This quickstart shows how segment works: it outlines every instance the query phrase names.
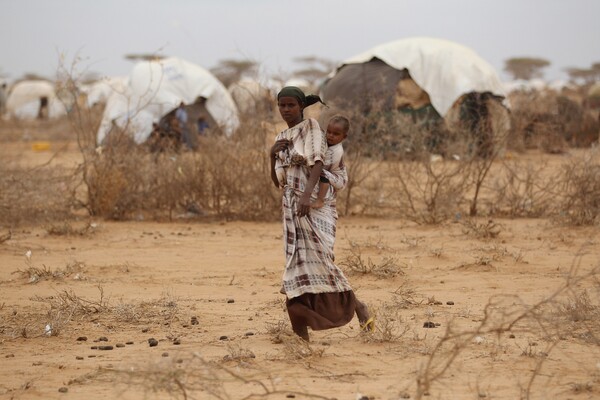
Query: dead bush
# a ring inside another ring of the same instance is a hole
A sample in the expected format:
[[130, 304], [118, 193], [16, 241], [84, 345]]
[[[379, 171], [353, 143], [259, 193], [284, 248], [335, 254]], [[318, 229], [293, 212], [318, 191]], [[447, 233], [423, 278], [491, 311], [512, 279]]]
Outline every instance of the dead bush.
[[492, 239], [498, 237], [502, 230], [502, 226], [491, 219], [489, 219], [484, 222], [479, 222], [473, 219], [467, 219], [461, 222], [463, 229], [464, 234], [476, 237], [480, 239]]
[[505, 215], [511, 217], [543, 217], [551, 214], [556, 205], [556, 200], [560, 193], [560, 180], [555, 176], [548, 174], [548, 162], [546, 161], [536, 164], [527, 161], [505, 160], [502, 164], [502, 170], [496, 176], [493, 182], [491, 190], [493, 192], [491, 213], [495, 215]]
[[468, 184], [469, 175], [465, 170], [465, 166], [462, 162], [442, 161], [433, 164], [429, 158], [423, 158], [419, 161], [411, 161], [390, 163], [388, 173], [393, 178], [394, 207], [402, 217], [419, 224], [436, 224], [444, 221], [454, 216], [460, 209]]
[[568, 147], [587, 147], [598, 140], [598, 123], [593, 117], [589, 110], [571, 98], [551, 90], [541, 91], [515, 92], [511, 94], [510, 99], [512, 111], [512, 122], [513, 128], [509, 142], [510, 148], [519, 151], [533, 148], [540, 149], [548, 153], [564, 153]]
[[375, 262], [370, 255], [363, 255], [364, 250], [363, 246], [355, 242], [350, 242], [350, 254], [345, 257], [340, 261], [339, 265], [343, 267], [348, 274], [372, 275], [380, 279], [386, 279], [405, 274], [401, 269], [406, 266], [400, 264], [397, 258], [392, 255], [386, 254], [382, 254], [380, 247], [377, 251], [378, 254], [373, 254], [376, 260]]
[[575, 226], [596, 225], [600, 222], [600, 152], [596, 147], [580, 157], [576, 157], [564, 165], [561, 178], [561, 196], [559, 199], [558, 219], [566, 224]]
[[271, 219], [277, 215], [279, 195], [269, 179], [269, 167], [265, 144], [265, 133], [252, 124], [240, 128], [242, 132], [228, 139], [221, 137], [203, 137], [196, 152], [176, 152], [150, 153], [144, 146], [132, 146], [128, 141], [118, 140], [102, 147], [102, 151], [92, 156], [86, 161], [84, 178], [88, 188], [88, 207], [92, 215], [99, 215], [115, 219], [131, 218], [135, 213], [153, 214], [156, 219], [166, 215], [172, 219], [175, 213], [202, 216], [213, 216], [242, 219]]
[[34, 223], [43, 224], [71, 218], [73, 210], [77, 208], [76, 191], [78, 181], [72, 170], [54, 165], [50, 162], [36, 167], [25, 167], [15, 158], [2, 156], [0, 160], [0, 225], [10, 227]]

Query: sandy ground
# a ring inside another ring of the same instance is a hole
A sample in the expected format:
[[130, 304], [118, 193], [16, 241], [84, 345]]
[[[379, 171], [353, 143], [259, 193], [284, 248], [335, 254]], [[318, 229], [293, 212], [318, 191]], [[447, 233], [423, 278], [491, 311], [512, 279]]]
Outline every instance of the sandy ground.
[[[347, 272], [357, 294], [376, 316], [376, 332], [363, 334], [356, 319], [343, 328], [312, 333], [309, 346], [292, 336], [279, 287], [284, 258], [280, 223], [203, 222], [180, 219], [173, 223], [81, 221], [75, 226], [82, 234], [56, 235], [41, 227], [21, 228], [0, 246], [0, 399], [59, 399], [270, 398], [398, 399], [402, 398], [463, 399], [590, 399], [600, 397], [600, 362], [597, 275], [585, 276], [600, 265], [600, 234], [597, 228], [565, 228], [544, 220], [494, 220], [500, 228], [496, 238], [483, 238], [459, 220], [436, 226], [417, 226], [404, 221], [347, 217], [339, 219], [336, 258]], [[359, 256], [370, 272], [351, 273], [352, 256]], [[32, 155], [26, 143], [22, 145], [23, 157], [36, 157], [40, 162], [51, 153]], [[74, 159], [68, 154], [56, 162], [73, 163]], [[98, 346], [112, 346], [112, 350], [99, 350]]]

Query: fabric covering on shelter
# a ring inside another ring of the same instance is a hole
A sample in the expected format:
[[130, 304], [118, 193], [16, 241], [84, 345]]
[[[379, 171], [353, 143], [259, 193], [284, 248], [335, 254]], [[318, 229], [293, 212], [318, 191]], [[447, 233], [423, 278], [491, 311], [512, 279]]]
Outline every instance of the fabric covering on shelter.
[[51, 82], [43, 80], [27, 80], [16, 83], [11, 89], [6, 102], [6, 111], [12, 116], [19, 119], [34, 119], [40, 116], [40, 112], [42, 107], [46, 108], [45, 112], [47, 117], [54, 118], [62, 116], [67, 114], [67, 109], [63, 101], [58, 98], [55, 88], [55, 85]]
[[[383, 79], [389, 87], [394, 87], [402, 77], [402, 71], [406, 69], [414, 81], [429, 95], [432, 105], [441, 115], [445, 115], [459, 97], [463, 94], [471, 92], [491, 92], [498, 95], [505, 95], [499, 78], [493, 67], [481, 58], [472, 50], [460, 44], [441, 39], [417, 37], [398, 40], [380, 45], [346, 60], [331, 74], [322, 87], [323, 101], [336, 103], [336, 99], [344, 99], [360, 102], [365, 96], [376, 95], [378, 90], [385, 90], [376, 87]], [[351, 86], [356, 94], [349, 93], [346, 88], [346, 95], [336, 93], [333, 89], [336, 85], [341, 88], [343, 83], [336, 83], [345, 75], [353, 75], [355, 80], [344, 80], [345, 84]], [[390, 96], [388, 95], [380, 101], [390, 102]], [[396, 72], [388, 70], [387, 66], [392, 67]]]
[[97, 136], [98, 143], [102, 142], [114, 125], [131, 132], [135, 141], [140, 144], [148, 138], [152, 130], [152, 124], [159, 121], [161, 117], [174, 109], [182, 102], [186, 104], [193, 104], [200, 98], [206, 99], [205, 106], [226, 136], [230, 136], [239, 125], [238, 112], [234, 102], [224, 85], [208, 71], [199, 66], [181, 59], [173, 57], [154, 61], [145, 61], [136, 64], [130, 73], [127, 85], [123, 93], [113, 92], [108, 100]]

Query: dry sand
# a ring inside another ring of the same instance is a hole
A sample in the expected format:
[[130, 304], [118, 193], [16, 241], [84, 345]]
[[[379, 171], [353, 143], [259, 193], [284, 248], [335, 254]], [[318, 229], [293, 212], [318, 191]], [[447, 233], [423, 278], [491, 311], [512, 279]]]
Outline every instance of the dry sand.
[[[336, 255], [338, 263], [347, 262], [358, 245], [363, 261], [381, 265], [387, 257], [402, 273], [380, 278], [373, 273], [348, 275], [358, 296], [378, 314], [376, 333], [362, 335], [356, 319], [339, 329], [311, 333], [311, 344], [305, 347], [292, 336], [279, 287], [284, 262], [280, 223], [178, 221], [173, 223], [82, 221], [75, 228], [93, 224], [83, 235], [51, 235], [42, 227], [20, 228], [0, 248], [0, 399], [95, 399], [210, 398], [210, 390], [216, 398], [288, 398], [385, 399], [416, 398], [426, 372], [436, 372], [449, 359], [455, 340], [437, 348], [451, 325], [464, 339], [450, 367], [430, 386], [427, 399], [590, 399], [600, 397], [600, 352], [597, 319], [574, 321], [574, 312], [563, 312], [568, 303], [569, 293], [536, 310], [535, 317], [510, 326], [499, 323], [499, 314], [512, 323], [520, 311], [552, 295], [574, 274], [581, 276], [600, 265], [600, 235], [597, 228], [565, 228], [544, 220], [495, 220], [501, 231], [495, 239], [468, 233], [462, 219], [438, 226], [417, 226], [404, 221], [346, 217], [339, 219]], [[599, 317], [597, 303], [585, 305], [584, 289], [595, 302], [600, 284], [591, 278], [571, 284], [571, 308]], [[113, 345], [113, 350], [92, 350], [92, 346]], [[36, 270], [57, 276], [30, 276]], [[149, 338], [157, 339], [158, 345], [150, 348]], [[425, 321], [440, 325], [424, 329]], [[52, 325], [50, 335], [45, 334], [46, 324]]]

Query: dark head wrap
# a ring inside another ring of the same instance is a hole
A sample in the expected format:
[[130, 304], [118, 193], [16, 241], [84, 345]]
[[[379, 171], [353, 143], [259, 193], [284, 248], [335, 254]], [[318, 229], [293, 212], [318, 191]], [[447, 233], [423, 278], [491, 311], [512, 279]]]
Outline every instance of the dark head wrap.
[[282, 97], [293, 97], [297, 98], [299, 102], [303, 107], [307, 107], [318, 102], [325, 104], [318, 95], [311, 94], [306, 96], [303, 91], [299, 88], [294, 86], [287, 86], [282, 88], [277, 96], [278, 101]]

